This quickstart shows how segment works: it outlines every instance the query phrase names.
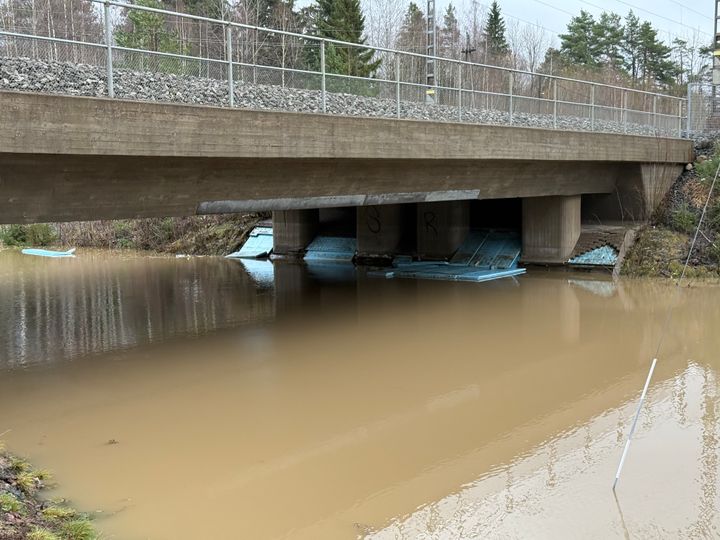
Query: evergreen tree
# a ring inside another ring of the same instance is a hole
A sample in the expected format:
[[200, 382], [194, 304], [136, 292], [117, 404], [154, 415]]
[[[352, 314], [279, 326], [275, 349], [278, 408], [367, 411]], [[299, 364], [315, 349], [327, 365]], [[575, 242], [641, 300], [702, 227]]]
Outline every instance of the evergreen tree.
[[[176, 33], [167, 29], [165, 18], [162, 14], [137, 10], [130, 10], [127, 18], [126, 27], [115, 32], [116, 43], [122, 47], [161, 52], [180, 54], [184, 52], [182, 43]], [[163, 6], [158, 0], [137, 0], [135, 4], [141, 6], [159, 9]]]
[[623, 50], [625, 58], [625, 66], [632, 79], [637, 79], [639, 74], [640, 58], [640, 20], [631, 10], [626, 17], [625, 22], [623, 44]]
[[[404, 17], [403, 22], [396, 41], [396, 48], [402, 51], [424, 54], [426, 47], [426, 19], [424, 14], [415, 2], [410, 2]], [[425, 65], [424, 59], [420, 57], [402, 55], [400, 58], [401, 70], [401, 79], [406, 82], [420, 83], [424, 81]]]
[[639, 37], [639, 48], [640, 64], [642, 75], [642, 80], [647, 86], [655, 82], [666, 85], [671, 84], [678, 73], [678, 67], [670, 60], [671, 48], [658, 39], [657, 32], [649, 22], [645, 22], [640, 26]]
[[[364, 33], [365, 19], [360, 6], [360, 0], [317, 0], [313, 13], [313, 35], [363, 45], [367, 42]], [[326, 45], [326, 68], [328, 72], [359, 77], [372, 77], [380, 66], [381, 61], [373, 59], [375, 51], [361, 47], [341, 46], [330, 43]], [[316, 54], [315, 65], [320, 66]]]
[[595, 32], [596, 24], [592, 15], [585, 10], [581, 10], [580, 15], [572, 18], [567, 27], [567, 33], [559, 36], [561, 40], [561, 52], [568, 62], [571, 64], [593, 67], [598, 65], [597, 59], [599, 46]]
[[598, 20], [593, 27], [592, 32], [592, 44], [591, 48], [595, 55], [596, 62], [614, 69], [622, 67], [624, 58], [622, 53], [624, 36], [624, 31], [621, 17], [614, 13], [603, 12]]
[[491, 5], [490, 10], [484, 31], [487, 38], [487, 48], [488, 54], [496, 58], [508, 54], [510, 49], [505, 35], [506, 31], [504, 19], [501, 14], [500, 8], [496, 0]]
[[450, 1], [444, 15], [443, 22], [443, 26], [440, 31], [439, 40], [439, 56], [446, 57], [457, 58], [460, 48], [461, 34], [455, 8]]

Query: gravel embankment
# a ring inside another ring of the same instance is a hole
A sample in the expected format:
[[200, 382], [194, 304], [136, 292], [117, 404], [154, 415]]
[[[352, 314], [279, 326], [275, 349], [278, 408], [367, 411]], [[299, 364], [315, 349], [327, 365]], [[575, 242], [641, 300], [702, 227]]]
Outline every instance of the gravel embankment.
[[[0, 58], [0, 89], [19, 91], [101, 97], [108, 95], [104, 68], [83, 64], [38, 61], [25, 58], [7, 58]], [[228, 106], [227, 82], [221, 80], [153, 72], [116, 69], [114, 83], [116, 98], [204, 105]], [[282, 110], [298, 112], [319, 113], [322, 108], [321, 92], [314, 90], [303, 90], [279, 86], [257, 85], [237, 81], [235, 91], [235, 103], [238, 108]], [[367, 97], [347, 94], [327, 93], [327, 113], [340, 115], [395, 118], [397, 113], [395, 100]], [[401, 118], [455, 122], [458, 118], [458, 108], [449, 106], [435, 106], [403, 100], [401, 104]], [[493, 110], [462, 109], [463, 122], [504, 125], [509, 123], [509, 113]], [[516, 112], [513, 116], [513, 125], [553, 129], [553, 116]], [[558, 128], [563, 130], [588, 131], [592, 128], [589, 119], [570, 116], [559, 116]], [[595, 131], [622, 133], [625, 127], [619, 122], [596, 120]], [[656, 135], [652, 127], [629, 123], [627, 133], [642, 135]]]

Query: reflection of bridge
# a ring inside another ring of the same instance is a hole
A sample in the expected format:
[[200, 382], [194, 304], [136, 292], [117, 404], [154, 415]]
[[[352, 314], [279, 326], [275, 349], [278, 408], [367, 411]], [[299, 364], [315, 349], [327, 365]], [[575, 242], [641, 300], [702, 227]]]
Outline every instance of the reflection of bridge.
[[[137, 419], [135, 434], [152, 430], [157, 412], [168, 405], [156, 396], [181, 387], [189, 397], [201, 374], [223, 373], [218, 391], [185, 401], [175, 413], [182, 419], [187, 407], [223, 411], [221, 426], [231, 425], [242, 437], [219, 447], [213, 459], [234, 465], [206, 471], [202, 493], [214, 497], [211, 512], [226, 512], [243, 499], [247, 516], [264, 515], [263, 509], [283, 507], [292, 510], [294, 531], [287, 530], [287, 519], [263, 522], [268, 537], [323, 538], [327, 523], [368, 523], [369, 517], [402, 515], [443, 496], [513, 457], [527, 454], [572, 426], [616, 408], [637, 395], [646, 374], [647, 353], [664, 320], [652, 317], [660, 302], [672, 300], [661, 285], [643, 282], [609, 287], [611, 298], [596, 297], [585, 288], [568, 286], [567, 280], [530, 277], [518, 287], [503, 281], [482, 288], [442, 283], [437, 296], [438, 283], [360, 280], [338, 301], [362, 326], [362, 333], [338, 323], [288, 326], [291, 334], [269, 330], [263, 337], [272, 343], [258, 361], [233, 338], [228, 356], [207, 354], [208, 341], [187, 345], [187, 357], [174, 358], [170, 367], [142, 359], [118, 363], [73, 362], [71, 384], [103, 389], [110, 381], [130, 381], [132, 391], [124, 384], [111, 394], [122, 414], [141, 405], [148, 413]], [[84, 441], [80, 435], [108, 398], [106, 392], [69, 392], [63, 381], [44, 390], [43, 400], [64, 405], [42, 412], [54, 420], [72, 410], [77, 422], [48, 422], [48, 440], [63, 429], [70, 440]], [[276, 276], [278, 294], [328, 308], [334, 295], [302, 281], [303, 266], [293, 265]], [[712, 306], [715, 297], [696, 289], [692, 301], [680, 306], [678, 333], [718, 341], [716, 317], [703, 326], [703, 337], [692, 308]], [[217, 437], [217, 423], [207, 421], [192, 428], [200, 441]], [[297, 497], [296, 486], [312, 485], [316, 492], [334, 494], [319, 505], [314, 497]], [[172, 474], [164, 488], [181, 494], [185, 479]], [[187, 436], [184, 422], [180, 428], [167, 427], [170, 441], [180, 441]], [[272, 426], [291, 424], [303, 429], [285, 431], [278, 443]], [[251, 530], [253, 523], [241, 521], [239, 537], [260, 537]], [[14, 432], [22, 437], [35, 426], [18, 421]], [[658, 372], [654, 385], [674, 375], [669, 368]], [[163, 437], [152, 447], [158, 456], [164, 454]], [[0, 396], [5, 387], [18, 378], [0, 378]], [[206, 284], [212, 283], [217, 267], [213, 265]], [[340, 418], [327, 412], [342, 406]], [[668, 342], [668, 351], [676, 353], [674, 340]], [[356, 470], [371, 471], [359, 479]], [[398, 310], [387, 317], [388, 306]]]

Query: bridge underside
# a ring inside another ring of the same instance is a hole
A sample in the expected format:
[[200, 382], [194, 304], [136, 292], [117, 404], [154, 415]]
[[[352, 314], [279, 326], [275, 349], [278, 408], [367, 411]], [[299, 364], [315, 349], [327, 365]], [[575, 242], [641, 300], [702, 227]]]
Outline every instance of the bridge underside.
[[286, 210], [446, 201], [558, 196], [622, 194], [623, 205], [618, 205], [618, 197], [596, 197], [592, 207], [606, 216], [619, 217], [617, 205], [632, 219], [642, 219], [660, 199], [680, 170], [679, 166], [649, 166], [629, 163], [473, 160], [442, 162], [435, 160], [402, 160], [258, 159], [0, 154], [0, 223], [22, 223], [134, 218], [276, 210]]
[[[565, 258], [582, 220], [642, 220], [648, 217], [692, 155], [692, 143], [683, 140], [554, 130], [237, 110], [20, 93], [0, 92], [0, 224], [175, 216], [256, 211], [297, 212], [285, 215], [287, 252], [300, 251], [319, 208], [356, 207], [356, 216], [368, 215], [363, 209], [382, 210], [398, 230], [382, 240], [387, 244], [409, 225], [416, 232], [417, 250], [434, 257], [447, 257], [473, 218], [472, 201], [511, 199], [520, 203], [526, 261], [550, 262]], [[415, 217], [433, 213], [436, 241], [423, 237]]]

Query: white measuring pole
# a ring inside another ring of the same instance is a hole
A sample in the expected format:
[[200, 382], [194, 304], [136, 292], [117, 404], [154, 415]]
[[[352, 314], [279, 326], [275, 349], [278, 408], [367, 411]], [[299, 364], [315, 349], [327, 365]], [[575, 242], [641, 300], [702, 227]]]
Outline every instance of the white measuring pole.
[[633, 435], [635, 431], [638, 420], [648, 389], [655, 367], [657, 362], [657, 358], [654, 358], [643, 389], [638, 407], [634, 420], [625, 445], [612, 488], [614, 491], [618, 483], [625, 460], [627, 456]]

